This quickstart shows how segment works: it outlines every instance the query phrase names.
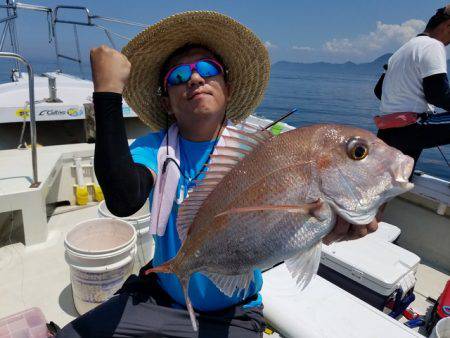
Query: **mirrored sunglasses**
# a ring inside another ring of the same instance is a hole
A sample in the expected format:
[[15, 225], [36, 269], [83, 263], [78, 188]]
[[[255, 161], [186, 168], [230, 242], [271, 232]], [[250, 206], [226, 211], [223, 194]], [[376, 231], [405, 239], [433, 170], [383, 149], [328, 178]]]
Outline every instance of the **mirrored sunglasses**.
[[193, 63], [176, 65], [169, 70], [164, 78], [164, 88], [166, 91], [168, 87], [177, 85], [182, 84], [188, 82], [191, 77], [194, 69], [196, 70], [201, 77], [206, 78], [219, 75], [224, 73], [223, 67], [216, 61], [212, 59], [202, 59]]

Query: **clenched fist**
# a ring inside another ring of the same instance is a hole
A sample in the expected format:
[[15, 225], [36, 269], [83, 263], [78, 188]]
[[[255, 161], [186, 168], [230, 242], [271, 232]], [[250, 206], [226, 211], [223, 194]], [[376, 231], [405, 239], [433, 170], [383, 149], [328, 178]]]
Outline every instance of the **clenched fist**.
[[113, 92], [122, 94], [124, 88], [130, 74], [131, 64], [125, 56], [119, 52], [105, 45], [99, 47], [91, 49], [90, 56], [93, 82], [94, 84], [94, 92]]

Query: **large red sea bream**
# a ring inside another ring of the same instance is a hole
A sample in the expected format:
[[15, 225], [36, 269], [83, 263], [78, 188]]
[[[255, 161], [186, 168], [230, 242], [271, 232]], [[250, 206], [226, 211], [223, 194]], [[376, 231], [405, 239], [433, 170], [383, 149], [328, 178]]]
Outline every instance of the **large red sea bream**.
[[340, 125], [315, 125], [297, 129], [275, 136], [265, 130], [249, 132], [228, 128], [229, 136], [224, 136], [226, 147], [218, 147], [212, 157], [206, 174], [180, 208], [177, 221], [178, 231], [182, 244], [177, 256], [163, 265], [149, 270], [148, 272], [173, 273], [177, 275], [184, 291], [194, 330], [197, 330], [193, 309], [187, 293], [190, 276], [197, 271], [209, 277], [224, 294], [229, 295], [247, 289], [252, 280], [254, 269], [266, 269], [284, 260], [299, 287], [305, 287], [316, 272], [320, 261], [321, 239], [333, 229], [337, 215], [354, 224], [367, 224], [374, 218], [379, 207], [389, 199], [412, 188], [408, 180], [413, 167], [413, 160], [387, 145], [368, 131]]

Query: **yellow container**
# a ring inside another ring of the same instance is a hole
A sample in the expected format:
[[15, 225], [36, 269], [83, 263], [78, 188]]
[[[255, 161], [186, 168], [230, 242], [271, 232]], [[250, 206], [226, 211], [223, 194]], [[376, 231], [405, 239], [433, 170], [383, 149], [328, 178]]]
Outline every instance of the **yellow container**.
[[99, 185], [94, 184], [93, 186], [94, 194], [94, 200], [98, 202], [100, 202], [104, 200], [104, 196], [102, 191]]
[[89, 197], [88, 190], [87, 186], [76, 186], [75, 188], [76, 204], [79, 205], [86, 205], [88, 202]]

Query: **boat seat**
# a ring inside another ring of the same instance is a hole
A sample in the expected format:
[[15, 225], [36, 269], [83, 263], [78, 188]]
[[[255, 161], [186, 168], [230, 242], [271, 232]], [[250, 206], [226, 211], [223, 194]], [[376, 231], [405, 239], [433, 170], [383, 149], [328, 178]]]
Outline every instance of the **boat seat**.
[[299, 291], [288, 271], [284, 263], [263, 273], [264, 282], [262, 292], [264, 307], [264, 315], [268, 323], [283, 337], [310, 338], [324, 338], [328, 337], [339, 338], [363, 337], [368, 338], [391, 337], [401, 338], [412, 337], [424, 337], [416, 332], [371, 306], [317, 275], [303, 291]]

